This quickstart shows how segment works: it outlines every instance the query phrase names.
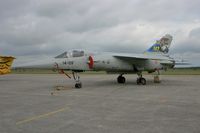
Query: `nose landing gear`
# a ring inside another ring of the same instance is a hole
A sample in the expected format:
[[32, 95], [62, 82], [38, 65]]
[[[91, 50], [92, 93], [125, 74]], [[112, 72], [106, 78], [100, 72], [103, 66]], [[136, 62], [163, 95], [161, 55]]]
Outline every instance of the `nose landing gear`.
[[[79, 77], [78, 72], [83, 72], [81, 71], [74, 71], [72, 72], [73, 78], [75, 81], [75, 88], [79, 89], [82, 88], [82, 84], [80, 80], [80, 75]], [[58, 63], [55, 62], [54, 68], [53, 71], [57, 71], [61, 74], [65, 74], [69, 79], [71, 79], [71, 75], [70, 77], [64, 70], [59, 68]]]
[[80, 77], [77, 72], [73, 72], [72, 75], [73, 73], [73, 77], [76, 83], [75, 84], [75, 88], [79, 89], [82, 88], [82, 84], [80, 80]]

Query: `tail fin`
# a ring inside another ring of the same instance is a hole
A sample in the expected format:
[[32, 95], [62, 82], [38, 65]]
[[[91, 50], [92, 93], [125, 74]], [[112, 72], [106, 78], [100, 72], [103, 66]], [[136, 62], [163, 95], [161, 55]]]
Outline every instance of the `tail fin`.
[[171, 44], [173, 37], [171, 35], [167, 34], [160, 39], [161, 40], [157, 40], [155, 44], [149, 48], [146, 52], [152, 53], [150, 52], [156, 52], [165, 53], [165, 54], [169, 52], [169, 48]]
[[15, 58], [10, 56], [0, 56], [0, 75], [6, 74], [11, 72], [11, 68], [13, 61]]

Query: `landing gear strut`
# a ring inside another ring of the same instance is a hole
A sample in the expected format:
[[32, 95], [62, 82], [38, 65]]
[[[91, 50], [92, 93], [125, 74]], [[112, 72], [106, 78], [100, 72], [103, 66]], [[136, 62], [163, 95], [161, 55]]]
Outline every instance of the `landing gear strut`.
[[126, 81], [125, 77], [122, 76], [122, 74], [117, 78], [117, 82], [121, 84], [124, 84]]
[[140, 85], [146, 85], [146, 79], [142, 77], [142, 73], [138, 73], [137, 84]]
[[73, 73], [73, 77], [76, 83], [75, 84], [75, 88], [79, 89], [82, 88], [82, 84], [80, 80], [80, 77], [77, 72], [73, 72], [72, 75]]

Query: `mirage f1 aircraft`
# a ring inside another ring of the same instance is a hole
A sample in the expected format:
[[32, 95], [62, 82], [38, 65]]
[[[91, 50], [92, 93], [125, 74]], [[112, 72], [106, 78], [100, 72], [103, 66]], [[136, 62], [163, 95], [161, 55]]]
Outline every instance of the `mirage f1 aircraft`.
[[11, 72], [11, 68], [13, 61], [15, 58], [11, 56], [0, 56], [0, 75], [2, 75], [7, 74]]
[[109, 73], [115, 73], [119, 74], [118, 79], [117, 77], [117, 82], [122, 84], [126, 82], [126, 80], [124, 76], [123, 77], [124, 74], [133, 73], [138, 75], [136, 82], [139, 85], [145, 85], [146, 81], [144, 77], [142, 76], [142, 72], [146, 71], [150, 73], [156, 72], [158, 79], [159, 71], [164, 70], [166, 70], [174, 67], [176, 63], [175, 60], [168, 55], [170, 44], [171, 46], [172, 39], [173, 39], [171, 35], [167, 34], [166, 35], [161, 38], [161, 39], [156, 41], [156, 43], [143, 53], [142, 54], [124, 53], [94, 53], [86, 52], [82, 50], [74, 50], [65, 52], [57, 56], [52, 60], [48, 63], [39, 64], [30, 66], [30, 65], [25, 68], [52, 68], [60, 73], [64, 74], [68, 77], [70, 78], [72, 77], [65, 72], [66, 71], [72, 71], [73, 77], [73, 78], [76, 82], [75, 84], [75, 88], [81, 88], [82, 86], [79, 75], [78, 74], [79, 72], [90, 71], [105, 71]]

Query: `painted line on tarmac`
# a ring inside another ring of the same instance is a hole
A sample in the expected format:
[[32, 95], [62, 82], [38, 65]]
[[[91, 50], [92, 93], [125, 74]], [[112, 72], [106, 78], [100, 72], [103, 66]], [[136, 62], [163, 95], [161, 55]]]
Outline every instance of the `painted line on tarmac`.
[[68, 107], [64, 107], [66, 108], [62, 108], [55, 111], [50, 112], [36, 116], [34, 116], [30, 118], [29, 118], [16, 122], [16, 125], [20, 125], [23, 124], [36, 120], [47, 117], [57, 114], [57, 113], [65, 111], [71, 109]]

